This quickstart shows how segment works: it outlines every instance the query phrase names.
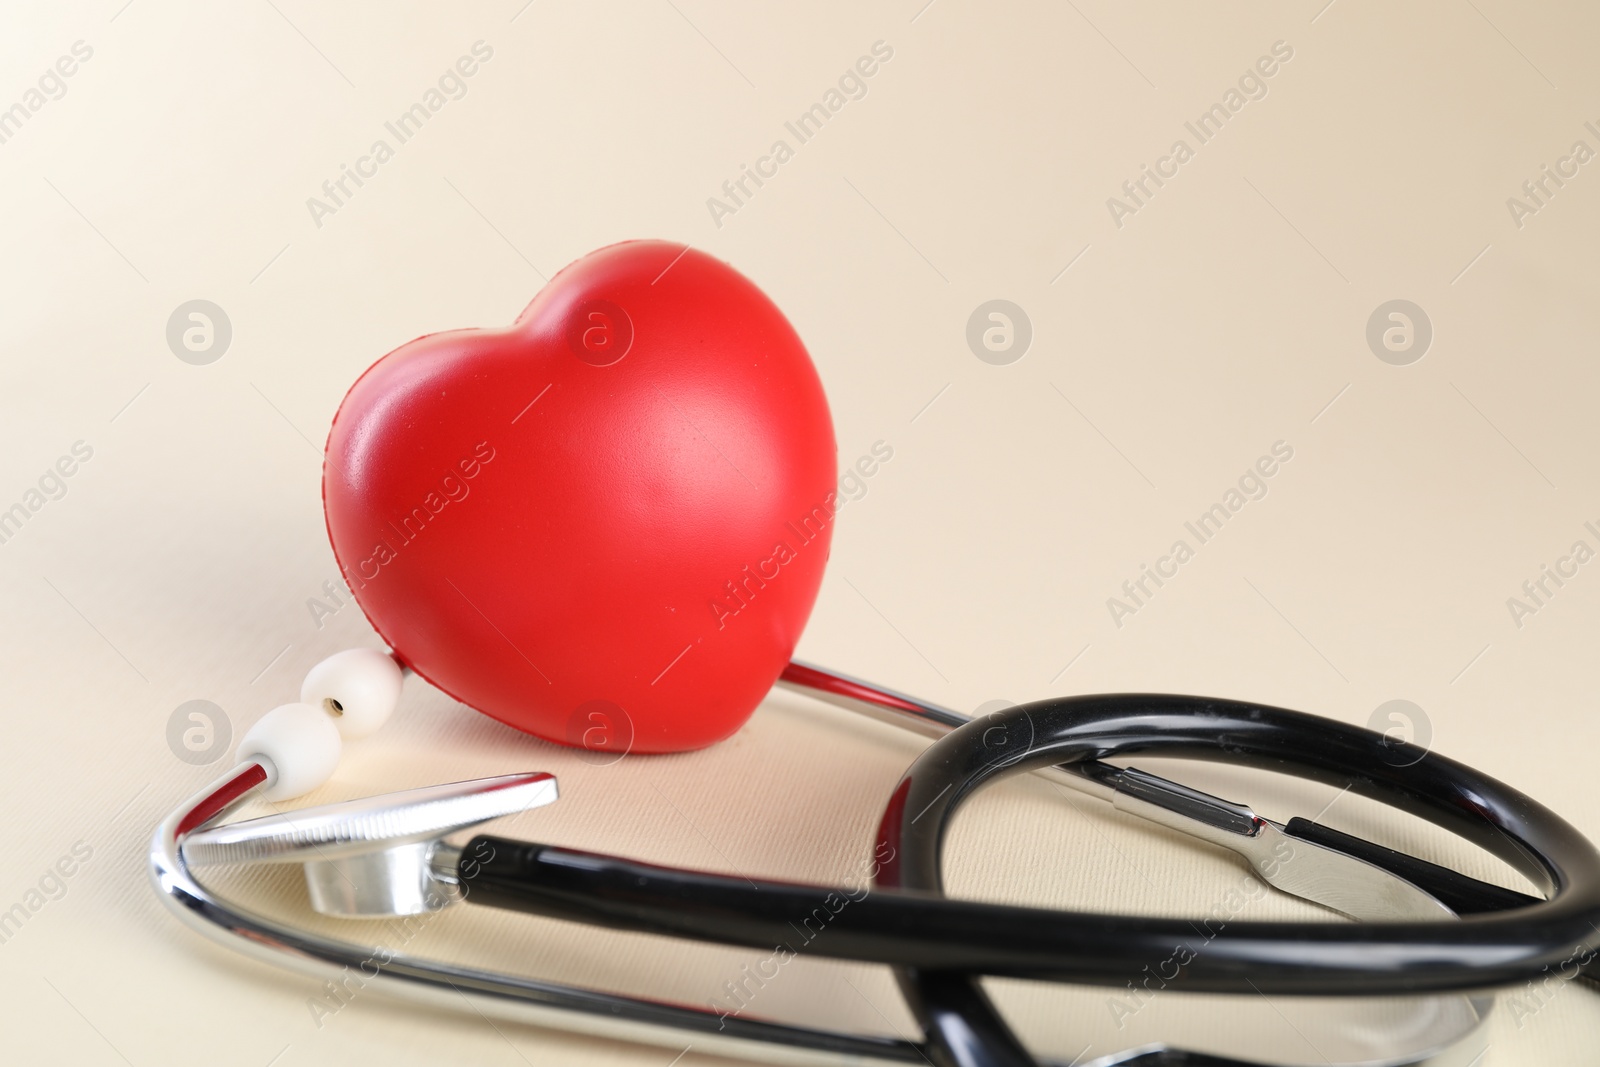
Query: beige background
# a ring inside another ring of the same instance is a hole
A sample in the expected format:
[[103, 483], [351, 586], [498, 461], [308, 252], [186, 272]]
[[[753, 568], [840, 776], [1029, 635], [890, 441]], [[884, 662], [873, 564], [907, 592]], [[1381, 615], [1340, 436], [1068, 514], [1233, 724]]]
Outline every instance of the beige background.
[[[77, 440], [94, 455], [0, 552], [0, 674], [10, 692], [0, 791], [7, 816], [0, 910], [18, 902], [80, 840], [93, 858], [0, 949], [5, 1060], [93, 1064], [535, 1063], [665, 1065], [676, 1053], [405, 1009], [366, 994], [318, 1028], [307, 1005], [316, 983], [242, 961], [177, 926], [146, 887], [142, 848], [157, 818], [216, 771], [174, 758], [165, 724], [182, 701], [215, 700], [239, 733], [328, 653], [375, 639], [353, 606], [316, 625], [305, 604], [336, 571], [319, 516], [317, 448], [342, 393], [372, 359], [426, 330], [509, 322], [555, 269], [592, 248], [633, 236], [679, 239], [727, 259], [770, 292], [811, 347], [834, 408], [842, 466], [884, 440], [895, 453], [845, 512], [801, 656], [957, 707], [1090, 691], [1171, 690], [1255, 698], [1363, 724], [1391, 698], [1422, 707], [1435, 747], [1529, 791], [1598, 838], [1593, 642], [1600, 578], [1591, 564], [1518, 629], [1505, 602], [1598, 521], [1594, 283], [1600, 164], [1588, 164], [1518, 229], [1505, 202], [1600, 121], [1594, 9], [1509, 2], [985, 5], [957, 0], [782, 6], [658, 0], [626, 3], [345, 4], [105, 2], [7, 7], [0, 34], [0, 107], [10, 107], [80, 39], [94, 55], [0, 150], [6, 243], [0, 263], [0, 508], [18, 501]], [[919, 743], [797, 698], [775, 696], [733, 740], [707, 752], [594, 767], [502, 728], [414, 682], [384, 736], [353, 749], [318, 801], [512, 769], [558, 772], [565, 798], [506, 829], [665, 861], [797, 878], [846, 878], [858, 868], [882, 803]], [[1227, 861], [1025, 781], [981, 798], [955, 829], [950, 879], [967, 896], [1171, 913], [1207, 912], [1246, 876]], [[411, 946], [703, 1005], [760, 954], [594, 934], [512, 918], [449, 914]], [[998, 994], [1038, 1047], [1066, 1059], [1160, 1036], [1320, 1063], [1339, 1037], [1284, 1022], [1279, 1005], [1163, 996], [1118, 1032], [1103, 992], [1011, 985]], [[890, 1032], [912, 1027], [885, 971], [802, 960], [764, 990], [752, 1012]], [[1569, 987], [1495, 1019], [1485, 1065], [1592, 1063], [1600, 996]], [[1279, 439], [1295, 457], [1149, 604], [1117, 628], [1105, 604]], [[745, 207], [715, 226], [705, 203], [881, 39], [894, 57]], [[480, 39], [494, 58], [343, 207], [316, 227], [306, 203]], [[1280, 40], [1294, 57], [1120, 229], [1105, 204]], [[1024, 307], [1035, 337], [1019, 362], [993, 367], [967, 349], [967, 316], [993, 297]], [[1433, 345], [1409, 367], [1381, 363], [1363, 336], [1374, 308], [1400, 297], [1427, 311]], [[172, 309], [200, 297], [226, 309], [234, 340], [210, 366], [181, 363], [164, 340]], [[1332, 792], [1189, 767], [1183, 777], [1282, 816], [1316, 813]], [[1495, 877], [1489, 863], [1345, 797], [1324, 818]], [[288, 914], [304, 908], [290, 878], [242, 887]], [[1250, 915], [1312, 915], [1274, 897]]]

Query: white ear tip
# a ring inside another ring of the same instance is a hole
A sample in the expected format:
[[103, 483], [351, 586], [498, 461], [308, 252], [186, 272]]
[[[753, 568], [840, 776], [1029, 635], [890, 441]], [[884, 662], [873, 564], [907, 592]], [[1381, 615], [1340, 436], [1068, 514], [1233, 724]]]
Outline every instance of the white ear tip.
[[342, 739], [332, 720], [318, 708], [306, 704], [294, 703], [280, 706], [270, 711], [254, 724], [241, 740], [237, 751], [240, 762], [259, 757], [270, 763], [276, 777], [263, 792], [266, 799], [276, 801], [289, 799], [310, 791], [327, 782], [335, 772], [342, 750]]
[[301, 692], [301, 702], [326, 711], [341, 735], [347, 739], [356, 739], [373, 733], [387, 721], [397, 704], [403, 680], [403, 671], [389, 654], [372, 649], [351, 649], [336, 654], [318, 663], [306, 676]]

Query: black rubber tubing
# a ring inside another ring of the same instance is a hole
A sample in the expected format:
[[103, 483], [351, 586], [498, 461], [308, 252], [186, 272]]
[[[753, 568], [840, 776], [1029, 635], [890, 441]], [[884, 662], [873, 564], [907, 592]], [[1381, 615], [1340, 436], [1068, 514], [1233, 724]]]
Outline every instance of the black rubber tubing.
[[1452, 870], [1297, 816], [1284, 825], [1288, 835], [1336, 850], [1381, 867], [1423, 889], [1458, 915], [1479, 914], [1530, 906], [1544, 899], [1470, 878]]
[[[1140, 978], [1147, 964], [1171, 959], [1181, 945], [1186, 962], [1166, 987], [1188, 991], [1342, 995], [1375, 995], [1474, 990], [1518, 982], [1594, 960], [1600, 940], [1600, 853], [1568, 823], [1517, 790], [1430, 751], [1397, 761], [1394, 741], [1380, 734], [1307, 714], [1237, 701], [1167, 695], [1125, 694], [1046, 700], [1003, 711], [956, 730], [925, 750], [902, 779], [880, 824], [879, 848], [893, 848], [896, 860], [880, 870], [878, 884], [896, 890], [942, 891], [941, 859], [945, 835], [958, 807], [986, 784], [1049, 765], [1138, 755], [1203, 759], [1306, 777], [1381, 801], [1427, 820], [1493, 853], [1551, 896], [1543, 901], [1475, 882], [1368, 843], [1322, 836], [1323, 844], [1365, 844], [1363, 858], [1452, 891], [1473, 913], [1457, 921], [1324, 924], [1233, 922], [1204, 932], [1192, 921], [1060, 913], [1078, 931], [1083, 962], [1113, 963], [1090, 980], [1117, 985]], [[971, 973], [900, 966], [896, 975], [938, 1067], [1027, 1067], [1035, 1062], [1012, 1034]], [[1126, 1062], [1205, 1065], [1232, 1062], [1172, 1048]], [[1300, 819], [1296, 835], [1315, 841], [1319, 836]]]
[[470, 901], [616, 928], [924, 969], [1121, 986], [1197, 936], [1191, 920], [1091, 914], [944, 899], [938, 868], [944, 830], [959, 804], [989, 781], [1051, 764], [1129, 755], [1186, 756], [1300, 774], [1411, 810], [1486, 848], [1553, 893], [1550, 900], [1452, 922], [1366, 923], [1230, 923], [1188, 962], [1179, 985], [1191, 991], [1329, 995], [1374, 995], [1468, 990], [1522, 982], [1600, 942], [1600, 854], [1566, 822], [1515, 790], [1432, 753], [1401, 769], [1383, 760], [1395, 750], [1380, 734], [1299, 713], [1237, 702], [1165, 695], [1115, 695], [1040, 702], [981, 720], [939, 740], [918, 759], [895, 794], [880, 831], [879, 891], [797, 884], [681, 870], [563, 848], [483, 836], [470, 841], [461, 861]]

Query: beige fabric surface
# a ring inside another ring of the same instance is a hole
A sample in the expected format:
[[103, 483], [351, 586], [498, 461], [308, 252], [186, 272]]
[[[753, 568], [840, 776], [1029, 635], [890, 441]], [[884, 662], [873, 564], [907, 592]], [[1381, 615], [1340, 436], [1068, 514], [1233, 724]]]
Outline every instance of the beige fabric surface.
[[[770, 292], [806, 340], [829, 392], [843, 467], [882, 442], [894, 451], [840, 515], [832, 561], [799, 655], [963, 710], [1066, 693], [1148, 690], [1234, 695], [1388, 728], [1394, 699], [1435, 748], [1523, 788], [1595, 837], [1597, 563], [1569, 560], [1576, 541], [1600, 549], [1594, 350], [1600, 81], [1593, 59], [1600, 14], [1581, 3], [978, 4], [948, 0], [774, 6], [677, 1], [405, 4], [98, 2], [8, 7], [0, 16], [0, 192], [8, 208], [0, 280], [0, 506], [27, 514], [0, 546], [0, 674], [8, 687], [0, 909], [23, 908], [0, 948], [5, 1062], [265, 1067], [347, 1062], [664, 1066], [683, 1050], [608, 1043], [361, 996], [331, 1016], [313, 1010], [319, 986], [214, 948], [167, 916], [145, 882], [144, 845], [161, 814], [220, 769], [175, 758], [167, 723], [184, 701], [214, 701], [238, 735], [328, 653], [376, 640], [353, 605], [319, 618], [307, 605], [337, 573], [320, 521], [318, 448], [341, 395], [370, 361], [422, 332], [509, 322], [555, 269], [595, 247], [637, 235], [684, 241], [728, 260]], [[564, 798], [506, 830], [683, 865], [793, 878], [846, 879], [859, 870], [883, 802], [921, 742], [799, 697], [777, 693], [732, 740], [705, 752], [595, 766], [508, 730], [413, 681], [383, 735], [350, 749], [336, 778], [307, 803], [525, 768], [560, 774]], [[1205, 914], [1248, 882], [1228, 859], [1026, 780], [985, 793], [955, 825], [948, 877], [963, 896], [1165, 914]], [[1341, 1053], [1350, 1005], [1296, 1028], [1277, 999], [1161, 996], [1128, 1018], [1106, 992], [995, 982], [992, 990], [1030, 1040], [1064, 1061], [1162, 1037], [1313, 1064]], [[411, 948], [702, 1005], [762, 955], [463, 911], [430, 923]], [[1306, 814], [1502, 881], [1509, 872], [1423, 827], [1326, 788], [1186, 766], [1181, 779], [1282, 816]], [[886, 970], [800, 959], [762, 990], [750, 1013], [890, 1033], [913, 1030]], [[1600, 995], [1556, 982], [1501, 1003], [1484, 1066], [1594, 1063]], [[479, 42], [491, 52], [335, 211], [307, 206]], [[233, 337], [214, 363], [180, 361], [166, 339], [173, 310], [201, 298], [225, 310]], [[994, 298], [1023, 308], [1033, 337], [1022, 358], [997, 366], [968, 346], [968, 317]], [[1422, 308], [1433, 334], [1424, 354], [1368, 345], [1368, 319], [1394, 299]], [[1204, 544], [1186, 530], [1280, 442], [1293, 452]], [[787, 129], [880, 42], [891, 53], [803, 144]], [[782, 138], [793, 152], [735, 211], [707, 204]], [[280, 914], [304, 914], [303, 890], [285, 873], [235, 886]], [[1300, 902], [1266, 895], [1240, 914], [1326, 919]], [[1123, 590], [1149, 565], [1177, 571], [1133, 600]], [[1193, 558], [1159, 563], [1182, 538]]]

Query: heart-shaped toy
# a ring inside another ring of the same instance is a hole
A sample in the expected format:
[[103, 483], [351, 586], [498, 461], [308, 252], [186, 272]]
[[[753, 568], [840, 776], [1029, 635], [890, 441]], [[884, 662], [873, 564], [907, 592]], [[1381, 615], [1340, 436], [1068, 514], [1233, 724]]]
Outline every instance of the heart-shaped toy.
[[322, 492], [329, 534], [341, 570], [366, 616], [401, 661], [451, 696], [521, 731], [602, 753], [682, 751], [706, 746], [730, 735], [746, 720], [788, 662], [811, 610], [829, 553], [835, 501], [836, 445], [821, 382], [799, 338], [777, 307], [751, 281], [707, 254], [662, 242], [636, 240], [600, 249], [558, 273], [510, 328], [461, 330], [424, 336], [379, 359], [352, 387], [335, 416], [326, 451]]

